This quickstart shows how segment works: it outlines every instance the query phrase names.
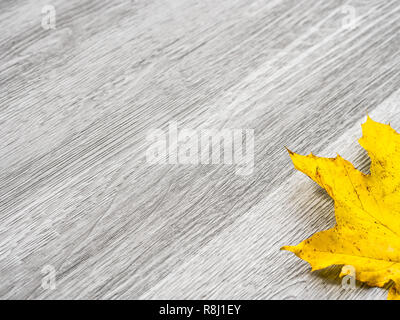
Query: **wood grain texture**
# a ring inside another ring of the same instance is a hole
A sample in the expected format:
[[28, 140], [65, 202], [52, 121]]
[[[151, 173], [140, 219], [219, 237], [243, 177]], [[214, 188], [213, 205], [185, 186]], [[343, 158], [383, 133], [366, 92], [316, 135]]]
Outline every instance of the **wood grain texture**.
[[[333, 204], [329, 197], [303, 175], [294, 170], [284, 146], [299, 152], [330, 156], [338, 152], [364, 170], [368, 170], [368, 157], [356, 142], [367, 112], [378, 121], [389, 122], [400, 131], [399, 50], [400, 4], [397, 0], [361, 1], [283, 0], [261, 1], [229, 0], [214, 1], [179, 0], [51, 1], [57, 12], [56, 30], [44, 30], [41, 26], [41, 8], [50, 1], [26, 0], [4, 1], [0, 3], [0, 250], [0, 298], [7, 299], [146, 299], [206, 298], [282, 299], [386, 299], [385, 290], [358, 286], [356, 290], [345, 291], [341, 288], [337, 267], [311, 274], [306, 263], [279, 249], [282, 245], [295, 244], [317, 231], [330, 227], [334, 222]], [[239, 177], [231, 165], [151, 165], [146, 162], [147, 134], [153, 128], [165, 129], [172, 120], [182, 128], [249, 128], [255, 130], [255, 166], [253, 175]], [[41, 272], [46, 265], [54, 266], [57, 276], [56, 290], [43, 290]], [[347, 6], [355, 9], [357, 24], [354, 29], [344, 27]]]

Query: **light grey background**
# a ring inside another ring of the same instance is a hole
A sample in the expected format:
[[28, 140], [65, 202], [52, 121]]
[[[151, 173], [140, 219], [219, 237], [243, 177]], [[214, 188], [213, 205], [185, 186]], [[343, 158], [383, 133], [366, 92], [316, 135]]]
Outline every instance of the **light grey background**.
[[[278, 251], [282, 245], [295, 244], [316, 232], [332, 226], [334, 222], [333, 204], [327, 195], [305, 176], [294, 170], [284, 146], [298, 152], [332, 157], [338, 152], [364, 170], [368, 170], [368, 157], [357, 143], [367, 111], [375, 120], [388, 123], [400, 131], [399, 51], [400, 5], [398, 0], [354, 1], [277, 0], [259, 1], [237, 0], [119, 0], [113, 1], [63, 0], [1, 0], [0, 8], [0, 297], [4, 299], [78, 298], [181, 299], [191, 298], [230, 299], [386, 299], [386, 290], [358, 286], [349, 292], [342, 289], [337, 267], [311, 274], [307, 264], [288, 252]], [[255, 130], [255, 170], [249, 177], [236, 175], [234, 166], [148, 165], [145, 158], [147, 132], [153, 128], [166, 129], [170, 121], [177, 121], [181, 128], [247, 128]], [[42, 7], [49, 4], [56, 8], [56, 30], [46, 30], [41, 27]], [[56, 288], [48, 291], [42, 287], [46, 266], [56, 270]], [[357, 21], [355, 29], [348, 28], [349, 6], [354, 7]]]

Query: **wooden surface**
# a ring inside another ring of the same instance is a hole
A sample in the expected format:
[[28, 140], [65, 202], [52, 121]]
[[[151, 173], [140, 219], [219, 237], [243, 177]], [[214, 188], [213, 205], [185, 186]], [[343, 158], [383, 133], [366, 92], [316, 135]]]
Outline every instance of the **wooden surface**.
[[[386, 291], [358, 285], [355, 290], [343, 291], [336, 267], [311, 274], [307, 264], [288, 252], [278, 251], [282, 245], [295, 244], [317, 231], [331, 227], [334, 222], [333, 204], [327, 195], [305, 176], [294, 170], [284, 146], [298, 152], [329, 156], [339, 153], [367, 172], [369, 159], [357, 142], [367, 111], [376, 121], [389, 122], [400, 131], [399, 51], [400, 5], [399, 0], [353, 1], [268, 0], [264, 1], [226, 0], [148, 0], [82, 1], [2, 0], [0, 4], [0, 243], [0, 297], [4, 299], [154, 298], [286, 299], [386, 299]], [[233, 167], [224, 165], [149, 165], [145, 158], [147, 133], [153, 128], [166, 128], [172, 120], [184, 128], [249, 128], [255, 131], [255, 165], [253, 175], [237, 176]], [[56, 8], [56, 29], [44, 30], [41, 25], [43, 6], [49, 4]], [[56, 287], [53, 291], [42, 285], [46, 265], [56, 269]], [[355, 9], [357, 24], [355, 28], [344, 27], [348, 13], [343, 8], [350, 5]]]

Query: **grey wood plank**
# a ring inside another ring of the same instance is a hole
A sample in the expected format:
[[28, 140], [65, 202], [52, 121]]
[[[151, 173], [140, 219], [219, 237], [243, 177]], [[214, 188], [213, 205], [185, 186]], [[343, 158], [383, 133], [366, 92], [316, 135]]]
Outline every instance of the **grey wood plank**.
[[[188, 0], [114, 1], [52, 1], [57, 13], [57, 29], [44, 31], [41, 26], [41, 8], [47, 1], [0, 1], [0, 19], [3, 31], [0, 37], [0, 227], [0, 298], [182, 298], [203, 297], [226, 298], [382, 298], [386, 295], [379, 289], [342, 292], [335, 278], [335, 270], [328, 270], [321, 276], [309, 275], [305, 263], [277, 250], [288, 241], [295, 242], [333, 222], [330, 200], [316, 188], [304, 184], [304, 178], [294, 171], [283, 147], [287, 145], [299, 152], [342, 152], [365, 167], [368, 159], [354, 145], [353, 139], [367, 111], [384, 121], [400, 125], [400, 117], [396, 109], [400, 79], [398, 54], [399, 6], [398, 1], [303, 1], [285, 0], [248, 2], [243, 0], [203, 1]], [[238, 176], [232, 166], [149, 165], [145, 158], [147, 133], [153, 128], [165, 129], [172, 120], [182, 128], [249, 128], [255, 130], [255, 170], [251, 176]], [[58, 283], [54, 290], [42, 289], [43, 267], [48, 265], [55, 267]], [[343, 28], [344, 5], [353, 5], [359, 22], [354, 30]]]
[[[342, 288], [339, 276], [340, 268], [334, 268], [312, 273], [308, 264], [296, 258], [293, 254], [279, 251], [280, 246], [291, 244], [296, 244], [318, 231], [325, 230], [334, 226], [333, 204], [329, 196], [299, 171], [273, 192], [266, 195], [264, 199], [213, 239], [192, 258], [183, 262], [181, 266], [172, 272], [159, 283], [148, 291], [142, 298], [178, 299], [181, 295], [194, 299], [216, 299], [220, 297], [235, 299], [312, 299], [325, 297], [331, 299], [386, 299], [387, 291], [376, 288], [369, 288], [360, 284], [352, 290], [346, 290]], [[321, 156], [333, 157], [338, 153], [355, 164], [361, 170], [367, 173], [369, 168], [369, 161], [365, 151], [356, 142], [362, 136], [360, 124], [356, 124], [350, 128], [341, 136], [330, 144], [321, 152]], [[400, 97], [399, 90], [369, 115], [382, 123], [388, 117], [394, 120], [391, 125], [396, 128], [400, 128], [400, 122], [398, 102]], [[366, 116], [358, 122], [365, 122]]]

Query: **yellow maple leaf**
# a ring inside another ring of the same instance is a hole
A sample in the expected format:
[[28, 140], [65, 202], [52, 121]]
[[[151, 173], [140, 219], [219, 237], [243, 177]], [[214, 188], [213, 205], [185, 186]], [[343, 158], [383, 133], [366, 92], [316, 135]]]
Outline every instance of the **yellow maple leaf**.
[[355, 268], [357, 279], [371, 286], [384, 287], [388, 282], [392, 283], [387, 299], [400, 299], [400, 135], [388, 125], [383, 124], [373, 121], [369, 116], [367, 120], [362, 126], [363, 136], [359, 141], [361, 145], [368, 153], [371, 159], [371, 165], [370, 174], [366, 175], [359, 171], [348, 161], [339, 156], [335, 158], [320, 158], [313, 155], [303, 156], [288, 151], [296, 169], [306, 174], [328, 192], [335, 202], [335, 209], [336, 225], [331, 229], [317, 233], [296, 246], [286, 246], [281, 249], [291, 251], [311, 265], [312, 271], [322, 269], [332, 265], [350, 265]]

